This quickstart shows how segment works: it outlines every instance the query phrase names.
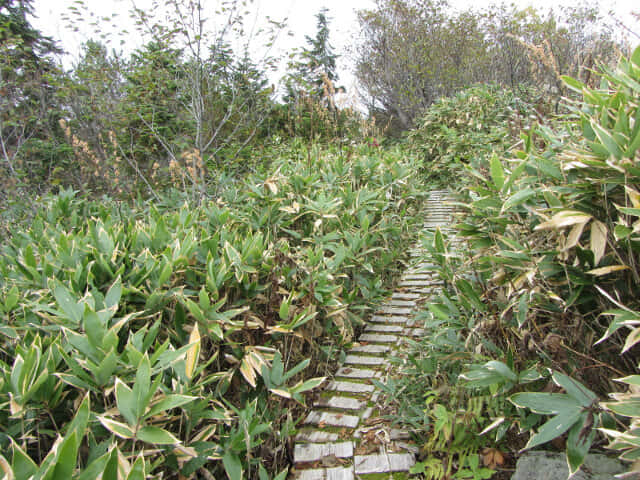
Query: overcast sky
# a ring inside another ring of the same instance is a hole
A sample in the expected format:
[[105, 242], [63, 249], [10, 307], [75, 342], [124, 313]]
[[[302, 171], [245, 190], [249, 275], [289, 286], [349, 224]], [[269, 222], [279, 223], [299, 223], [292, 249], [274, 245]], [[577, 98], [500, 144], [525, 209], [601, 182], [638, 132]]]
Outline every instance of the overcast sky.
[[[287, 52], [294, 48], [305, 45], [305, 35], [314, 36], [316, 29], [316, 15], [324, 5], [329, 11], [331, 36], [331, 43], [335, 50], [341, 57], [338, 67], [342, 83], [350, 87], [354, 80], [350, 72], [349, 49], [355, 42], [358, 32], [358, 25], [356, 11], [375, 7], [375, 0], [254, 0], [251, 7], [259, 20], [267, 15], [276, 20], [288, 19], [288, 29], [293, 35], [281, 34], [278, 45], [280, 52]], [[92, 34], [86, 28], [77, 33], [69, 30], [62, 18], [70, 7], [79, 4], [78, 0], [34, 0], [37, 18], [33, 23], [42, 31], [60, 41], [63, 48], [69, 52], [77, 53], [79, 45]], [[84, 0], [84, 3], [95, 18], [111, 16], [114, 12], [118, 14], [116, 23], [119, 29], [133, 30], [132, 25], [127, 13], [132, 4], [132, 0]], [[631, 19], [629, 12], [640, 10], [636, 0], [598, 0], [601, 10], [606, 11], [612, 8], [620, 19]], [[575, 4], [575, 0], [525, 0], [514, 0], [521, 7], [533, 5], [543, 9], [562, 4], [568, 5]], [[450, 0], [454, 7], [463, 8], [470, 6], [482, 8], [494, 3], [490, 0]], [[130, 50], [141, 45], [141, 40], [139, 36], [134, 35], [127, 38], [124, 48]], [[143, 8], [151, 4], [151, 0], [135, 0], [136, 4]], [[217, 0], [205, 0], [205, 3], [217, 4]], [[118, 42], [114, 41], [113, 47], [119, 47]], [[64, 63], [71, 64], [69, 60]]]

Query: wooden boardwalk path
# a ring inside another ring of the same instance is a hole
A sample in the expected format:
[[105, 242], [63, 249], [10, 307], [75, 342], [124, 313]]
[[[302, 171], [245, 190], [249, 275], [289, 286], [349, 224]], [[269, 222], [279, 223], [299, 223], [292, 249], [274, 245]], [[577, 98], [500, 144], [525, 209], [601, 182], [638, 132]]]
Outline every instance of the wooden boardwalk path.
[[[368, 319], [364, 332], [348, 353], [344, 363], [323, 391], [304, 421], [295, 439], [293, 478], [301, 480], [350, 480], [387, 472], [407, 472], [415, 462], [416, 447], [411, 444], [408, 433], [390, 428], [385, 420], [377, 417], [381, 393], [370, 379], [383, 381], [394, 372], [389, 360], [393, 354], [399, 354], [406, 339], [424, 335], [424, 331], [413, 317], [415, 309], [439, 291], [441, 284], [431, 263], [422, 261], [423, 254], [418, 243], [410, 252], [414, 261], [405, 272], [388, 302], [383, 305]], [[432, 230], [436, 228], [447, 229], [452, 220], [453, 208], [445, 203], [449, 198], [447, 191], [432, 191], [426, 205], [425, 229]]]

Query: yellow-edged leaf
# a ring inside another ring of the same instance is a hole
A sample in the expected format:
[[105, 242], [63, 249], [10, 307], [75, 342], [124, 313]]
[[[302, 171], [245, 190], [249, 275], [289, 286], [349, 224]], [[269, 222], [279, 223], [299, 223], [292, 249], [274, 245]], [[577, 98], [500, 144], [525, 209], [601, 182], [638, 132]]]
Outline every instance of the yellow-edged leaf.
[[278, 389], [270, 389], [270, 391], [276, 395], [289, 399], [292, 398], [290, 393], [284, 390]]
[[591, 220], [592, 216], [583, 212], [571, 210], [565, 210], [556, 214], [549, 220], [541, 223], [534, 228], [534, 230], [557, 229], [578, 224], [585, 224]]
[[605, 224], [597, 220], [594, 220], [591, 226], [591, 232], [590, 239], [591, 249], [594, 255], [594, 265], [598, 265], [604, 255], [606, 247], [607, 235], [607, 228]]
[[278, 193], [278, 189], [277, 185], [273, 180], [269, 179], [267, 179], [264, 183], [265, 187], [267, 187], [273, 194], [277, 194]]
[[576, 246], [579, 240], [586, 225], [586, 223], [579, 223], [574, 225], [571, 230], [568, 236], [563, 250], [565, 251], [570, 249]]
[[189, 339], [189, 344], [191, 344], [187, 352], [186, 357], [185, 372], [188, 379], [192, 378], [197, 365], [197, 363], [200, 351], [201, 339], [199, 332], [198, 323], [196, 322], [191, 332]]
[[610, 266], [602, 267], [585, 272], [595, 276], [601, 276], [618, 271], [629, 269], [629, 267], [625, 265], [614, 265]]
[[625, 189], [630, 200], [633, 208], [640, 208], [640, 193], [639, 193], [634, 189], [628, 186], [625, 186]]
[[252, 387], [256, 388], [256, 376], [255, 372], [248, 359], [246, 355], [241, 362], [240, 371], [242, 375], [245, 379]]
[[15, 480], [14, 472], [9, 463], [4, 457], [5, 456], [0, 455], [0, 469], [3, 473], [3, 480]]

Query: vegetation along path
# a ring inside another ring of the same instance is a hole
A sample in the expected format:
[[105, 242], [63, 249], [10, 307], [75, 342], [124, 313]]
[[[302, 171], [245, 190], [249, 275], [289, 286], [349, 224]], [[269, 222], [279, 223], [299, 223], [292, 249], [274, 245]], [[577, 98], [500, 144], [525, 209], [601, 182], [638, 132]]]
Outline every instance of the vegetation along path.
[[[364, 332], [348, 353], [342, 366], [314, 404], [314, 408], [309, 412], [297, 437], [294, 449], [295, 478], [302, 480], [348, 480], [362, 475], [392, 472], [408, 472], [415, 462], [414, 454], [417, 449], [409, 443], [409, 433], [388, 427], [385, 420], [378, 415], [381, 392], [372, 380], [384, 381], [385, 377], [393, 373], [389, 359], [402, 348], [406, 338], [423, 336], [424, 332], [415, 321], [412, 315], [418, 304], [428, 299], [437, 292], [442, 283], [436, 276], [433, 264], [414, 261], [406, 271], [389, 301], [378, 309], [368, 320]], [[448, 195], [446, 191], [433, 191], [428, 199], [425, 229], [446, 228], [451, 222], [452, 207], [445, 204]], [[418, 244], [411, 253], [413, 259], [423, 258]]]

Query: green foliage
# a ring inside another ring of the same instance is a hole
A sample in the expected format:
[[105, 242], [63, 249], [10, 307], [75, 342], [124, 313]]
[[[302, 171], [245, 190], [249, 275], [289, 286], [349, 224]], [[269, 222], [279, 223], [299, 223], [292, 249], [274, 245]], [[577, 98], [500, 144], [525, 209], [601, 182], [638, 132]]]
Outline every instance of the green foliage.
[[[400, 150], [377, 156], [366, 146], [352, 152], [350, 160], [336, 152], [309, 155], [303, 149], [283, 149], [269, 171], [221, 186], [218, 198], [198, 204], [190, 203], [183, 194], [162, 198], [165, 203], [135, 203], [130, 206], [104, 198], [100, 203], [83, 199], [68, 189], [48, 198], [27, 228], [13, 228], [0, 256], [0, 332], [3, 355], [0, 365], [0, 442], [8, 453], [1, 468], [18, 479], [41, 474], [50, 478], [114, 478], [115, 470], [129, 472], [127, 478], [143, 479], [162, 474], [192, 476], [202, 467], [222, 478], [268, 478], [265, 467], [274, 472], [283, 468], [287, 453], [279, 447], [295, 432], [296, 406], [305, 402], [305, 394], [325, 381], [321, 374], [350, 340], [362, 314], [383, 293], [403, 249], [415, 195], [408, 179], [416, 174]], [[275, 453], [270, 458], [256, 454], [261, 448]]]
[[462, 385], [472, 397], [489, 391], [501, 405], [484, 431], [510, 432], [515, 437], [517, 429], [531, 434], [525, 448], [540, 447], [561, 436], [566, 442], [566, 452], [570, 473], [578, 470], [590, 448], [609, 436], [609, 448], [619, 450], [622, 459], [632, 461], [637, 458], [638, 425], [636, 360], [631, 353], [638, 342], [638, 245], [636, 227], [640, 204], [638, 168], [640, 141], [639, 106], [640, 48], [628, 59], [622, 58], [617, 68], [602, 70], [600, 88], [592, 88], [578, 80], [565, 76], [566, 86], [582, 96], [582, 100], [567, 102], [568, 115], [549, 124], [535, 125], [521, 133], [522, 149], [503, 155], [470, 154], [458, 207], [465, 214], [456, 231], [467, 243], [453, 250], [439, 230], [424, 242], [447, 285], [443, 300], [428, 306], [432, 316], [447, 325], [462, 317], [450, 343], [467, 364], [449, 378], [450, 397], [459, 396]]
[[455, 10], [447, 0], [385, 0], [377, 3], [375, 8], [358, 12], [363, 39], [357, 47], [357, 77], [367, 94], [368, 107], [384, 125], [390, 124], [393, 131], [405, 131], [416, 125], [416, 120], [434, 103], [478, 83], [506, 86], [516, 91], [522, 86], [535, 86], [555, 99], [566, 92], [559, 77], [563, 74], [582, 75], [587, 82], [591, 77], [590, 69], [599, 63], [610, 65], [615, 63], [617, 46], [613, 39], [611, 26], [595, 8], [576, 6], [551, 10], [547, 13], [528, 7], [521, 10], [513, 5], [492, 5], [484, 10], [471, 7]]
[[409, 133], [409, 139], [414, 148], [423, 155], [424, 161], [422, 169], [427, 178], [446, 184], [460, 176], [464, 167], [474, 159], [481, 160], [493, 154], [499, 155], [511, 147], [521, 129], [535, 112], [531, 103], [511, 91], [495, 86], [479, 85], [465, 90], [451, 97], [443, 98], [431, 106], [417, 122], [416, 128]]

